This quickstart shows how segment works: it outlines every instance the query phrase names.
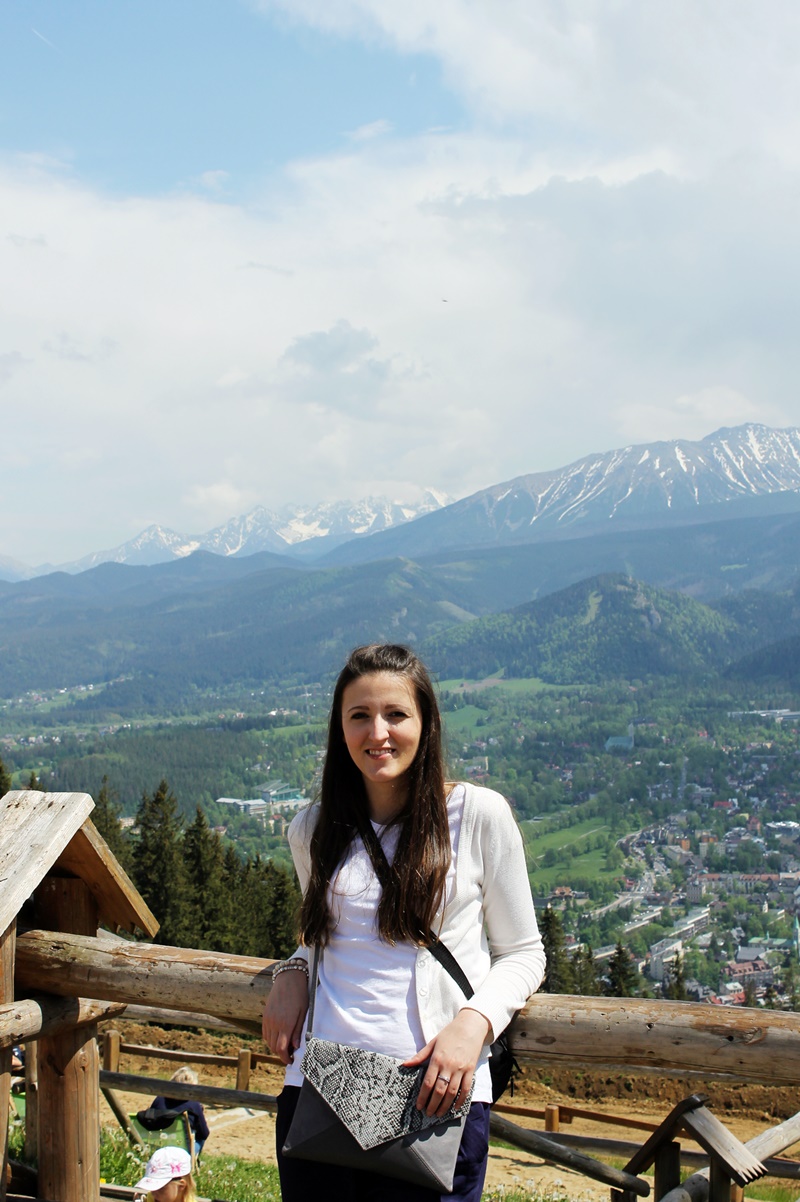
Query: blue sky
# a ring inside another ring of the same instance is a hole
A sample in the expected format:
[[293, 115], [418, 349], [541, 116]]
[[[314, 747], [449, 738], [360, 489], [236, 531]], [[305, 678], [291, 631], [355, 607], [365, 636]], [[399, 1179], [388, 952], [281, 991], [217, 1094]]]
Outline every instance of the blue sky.
[[272, 20], [236, 0], [135, 0], [56, 3], [52, 0], [8, 0], [0, 9], [0, 42], [6, 49], [0, 81], [0, 137], [5, 150], [25, 154], [32, 150], [67, 161], [81, 178], [110, 193], [156, 194], [190, 185], [208, 171], [227, 173], [225, 197], [244, 200], [268, 175], [289, 160], [339, 149], [351, 131], [376, 121], [388, 122], [397, 136], [408, 136], [435, 125], [452, 125], [463, 121], [462, 105], [441, 85], [439, 64], [431, 54], [402, 55], [393, 49], [327, 35], [308, 27], [289, 26], [277, 13]]
[[0, 408], [15, 482], [0, 505], [0, 554], [30, 563], [61, 562], [125, 541], [152, 522], [200, 533], [254, 506], [387, 494], [402, 499], [428, 485], [458, 497], [515, 475], [557, 467], [591, 451], [661, 438], [693, 438], [745, 421], [797, 425], [800, 343], [795, 332], [800, 255], [796, 216], [800, 199], [800, 14], [791, 0], [675, 0], [669, 7], [617, 0], [213, 0], [5, 0], [0, 9]]

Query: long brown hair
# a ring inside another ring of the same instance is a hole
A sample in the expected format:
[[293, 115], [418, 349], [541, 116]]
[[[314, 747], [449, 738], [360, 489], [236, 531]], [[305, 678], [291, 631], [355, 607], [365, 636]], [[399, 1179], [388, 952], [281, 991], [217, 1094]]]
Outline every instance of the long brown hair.
[[318, 820], [310, 842], [311, 874], [299, 917], [302, 943], [326, 945], [333, 923], [327, 896], [328, 887], [350, 844], [369, 822], [369, 810], [363, 776], [350, 755], [345, 743], [342, 720], [343, 693], [352, 680], [378, 672], [403, 676], [413, 685], [422, 720], [420, 743], [407, 777], [408, 795], [405, 807], [395, 820], [401, 827], [398, 843], [391, 867], [385, 870], [377, 916], [379, 936], [387, 942], [407, 941], [424, 943], [443, 896], [450, 859], [440, 712], [430, 676], [419, 658], [405, 646], [391, 644], [374, 644], [354, 649], [336, 682], [329, 719], [327, 751], [322, 776]]

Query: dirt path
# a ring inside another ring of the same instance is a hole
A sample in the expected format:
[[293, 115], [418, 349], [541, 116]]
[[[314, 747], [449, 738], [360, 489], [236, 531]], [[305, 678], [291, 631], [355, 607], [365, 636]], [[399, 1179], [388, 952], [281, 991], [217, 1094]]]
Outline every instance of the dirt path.
[[[710, 1082], [663, 1080], [655, 1077], [585, 1074], [563, 1070], [556, 1074], [531, 1074], [518, 1089], [513, 1103], [539, 1108], [556, 1103], [589, 1109], [608, 1115], [634, 1116], [658, 1123], [678, 1100], [693, 1091], [709, 1093], [712, 1109], [738, 1138], [745, 1141], [800, 1109], [800, 1102], [793, 1091], [759, 1086], [733, 1086]], [[608, 1200], [609, 1188], [559, 1166], [547, 1165], [539, 1158], [515, 1149], [492, 1147], [486, 1185], [546, 1190], [563, 1189], [572, 1200]], [[211, 1133], [207, 1151], [239, 1158], [275, 1162], [274, 1116], [266, 1113], [206, 1108]], [[244, 1037], [139, 1027], [132, 1024], [122, 1024], [124, 1042], [232, 1055], [248, 1041]], [[562, 1128], [565, 1132], [641, 1142], [647, 1133], [584, 1119], [577, 1119]], [[176, 1063], [123, 1055], [121, 1070], [165, 1078], [175, 1070]], [[276, 1095], [281, 1089], [282, 1073], [271, 1066], [259, 1066], [252, 1075], [251, 1090]], [[200, 1066], [200, 1079], [215, 1085], [235, 1086], [234, 1068]], [[126, 1111], [133, 1113], [150, 1101], [140, 1095], [121, 1094]], [[510, 1116], [513, 1121], [542, 1131], [543, 1121]], [[102, 1120], [109, 1125], [116, 1125], [110, 1111], [102, 1100]]]

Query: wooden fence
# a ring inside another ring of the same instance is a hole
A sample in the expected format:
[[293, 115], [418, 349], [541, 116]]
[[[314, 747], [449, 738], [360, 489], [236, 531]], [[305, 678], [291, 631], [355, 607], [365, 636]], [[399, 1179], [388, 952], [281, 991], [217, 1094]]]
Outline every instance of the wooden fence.
[[[16, 981], [24, 993], [42, 992], [24, 1002], [0, 1005], [0, 1048], [123, 1013], [126, 1006], [153, 1007], [195, 1016], [195, 1022], [223, 1023], [250, 1033], [260, 1031], [260, 1014], [271, 984], [271, 963], [251, 958], [39, 930], [20, 933], [16, 941]], [[690, 1077], [694, 1075], [797, 1086], [800, 1081], [800, 1017], [793, 1014], [632, 999], [583, 998], [548, 995], [533, 997], [510, 1029], [511, 1045], [520, 1063], [643, 1072]], [[581, 1137], [552, 1130], [546, 1135], [518, 1127], [498, 1108], [492, 1119], [493, 1132], [535, 1152], [610, 1183], [630, 1197], [651, 1190], [644, 1179], [601, 1166], [584, 1154], [590, 1147]], [[237, 1087], [248, 1084], [258, 1052], [236, 1057], [237, 1089], [221, 1090], [208, 1086], [181, 1086], [183, 1094], [211, 1103], [271, 1109], [276, 1099]], [[171, 1083], [103, 1068], [97, 1086], [145, 1093], [162, 1092]], [[774, 1156], [800, 1140], [800, 1116], [763, 1134], [762, 1156]], [[690, 1202], [700, 1202], [708, 1193], [708, 1182], [696, 1186]], [[613, 1142], [626, 1158], [630, 1145], [622, 1141], [602, 1141], [607, 1154]], [[558, 1124], [576, 1109], [559, 1107]], [[164, 1059], [163, 1048], [146, 1052]]]

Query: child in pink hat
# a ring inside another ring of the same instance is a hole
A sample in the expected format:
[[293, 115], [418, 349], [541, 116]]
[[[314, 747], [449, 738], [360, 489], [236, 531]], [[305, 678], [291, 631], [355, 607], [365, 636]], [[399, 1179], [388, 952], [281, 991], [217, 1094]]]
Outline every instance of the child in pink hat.
[[134, 1189], [148, 1191], [147, 1202], [197, 1202], [197, 1195], [191, 1173], [192, 1167], [191, 1158], [185, 1150], [175, 1147], [166, 1146], [157, 1150], [147, 1163], [144, 1177], [135, 1185]]

